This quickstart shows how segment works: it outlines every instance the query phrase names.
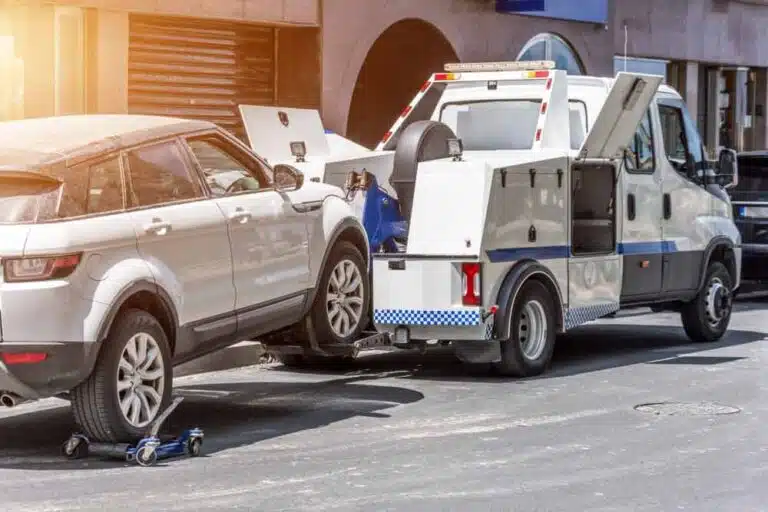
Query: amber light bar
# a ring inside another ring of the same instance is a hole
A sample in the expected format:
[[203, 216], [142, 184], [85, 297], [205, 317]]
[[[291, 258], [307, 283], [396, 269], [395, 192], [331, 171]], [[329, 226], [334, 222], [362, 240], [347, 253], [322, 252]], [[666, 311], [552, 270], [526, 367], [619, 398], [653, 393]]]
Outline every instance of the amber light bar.
[[555, 69], [556, 65], [554, 61], [508, 61], [506, 62], [491, 62], [469, 63], [447, 63], [444, 67], [444, 71], [449, 72], [477, 72], [500, 71], [548, 70]]

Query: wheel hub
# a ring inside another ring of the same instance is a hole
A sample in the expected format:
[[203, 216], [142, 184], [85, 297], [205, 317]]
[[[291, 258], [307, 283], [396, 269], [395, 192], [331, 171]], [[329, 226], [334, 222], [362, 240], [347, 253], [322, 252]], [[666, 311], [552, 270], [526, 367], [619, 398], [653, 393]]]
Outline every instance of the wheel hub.
[[712, 280], [707, 290], [706, 311], [710, 325], [717, 326], [728, 314], [732, 304], [730, 290], [717, 278]]
[[342, 338], [346, 337], [358, 327], [363, 311], [364, 302], [363, 297], [364, 289], [363, 278], [357, 266], [351, 260], [343, 260], [334, 267], [331, 273], [328, 284], [326, 306], [329, 323], [335, 334]]
[[518, 327], [518, 340], [522, 346], [523, 356], [530, 361], [538, 359], [545, 350], [548, 330], [547, 319], [543, 305], [538, 300], [533, 300], [524, 305], [522, 310]]
[[126, 344], [118, 364], [117, 375], [117, 393], [119, 406], [124, 419], [132, 426], [136, 428], [143, 428], [153, 421], [159, 412], [165, 387], [165, 367], [158, 342], [150, 335], [146, 333], [140, 333], [133, 336]]

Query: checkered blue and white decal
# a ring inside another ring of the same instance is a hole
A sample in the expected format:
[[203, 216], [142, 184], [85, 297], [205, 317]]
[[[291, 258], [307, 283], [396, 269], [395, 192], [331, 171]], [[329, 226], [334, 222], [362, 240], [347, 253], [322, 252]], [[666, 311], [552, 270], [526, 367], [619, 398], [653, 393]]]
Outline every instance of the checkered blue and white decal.
[[482, 323], [481, 316], [479, 309], [422, 310], [390, 309], [379, 309], [374, 311], [374, 323], [390, 325], [409, 325], [432, 326], [476, 326]]
[[571, 329], [591, 321], [596, 320], [619, 310], [619, 304], [615, 303], [610, 303], [608, 304], [604, 304], [575, 308], [567, 310], [566, 314], [565, 323], [566, 330]]

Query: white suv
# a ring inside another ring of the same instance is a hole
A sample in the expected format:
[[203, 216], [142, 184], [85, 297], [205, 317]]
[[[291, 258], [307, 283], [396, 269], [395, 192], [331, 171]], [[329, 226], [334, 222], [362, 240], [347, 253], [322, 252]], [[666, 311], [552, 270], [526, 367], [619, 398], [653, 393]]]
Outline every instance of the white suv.
[[[210, 123], [144, 116], [102, 115], [37, 119], [0, 123], [0, 326], [0, 400], [6, 406], [59, 394], [71, 398], [75, 418], [86, 434], [98, 440], [117, 442], [138, 437], [171, 399], [172, 367], [241, 340], [253, 339], [300, 325], [311, 325], [318, 340], [329, 343], [353, 342], [369, 320], [368, 242], [363, 228], [338, 187], [304, 181], [301, 172], [282, 164], [272, 169], [237, 139]], [[295, 329], [308, 336], [308, 329]]]

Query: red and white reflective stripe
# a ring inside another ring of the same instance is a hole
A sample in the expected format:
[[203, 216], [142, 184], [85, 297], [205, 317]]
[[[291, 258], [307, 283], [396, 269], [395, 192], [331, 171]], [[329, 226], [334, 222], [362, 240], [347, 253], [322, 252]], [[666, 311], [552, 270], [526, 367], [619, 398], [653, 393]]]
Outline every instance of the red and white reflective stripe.
[[432, 77], [421, 86], [419, 91], [408, 105], [403, 110], [398, 118], [388, 131], [385, 133], [380, 142], [375, 149], [377, 151], [382, 151], [385, 145], [393, 135], [400, 127], [413, 110], [417, 104], [432, 85], [434, 83]]
[[542, 139], [547, 117], [549, 110], [548, 106], [551, 99], [553, 87], [553, 81], [556, 76], [552, 73], [548, 73], [548, 77], [544, 85], [544, 91], [535, 133], [534, 141], [532, 149], [537, 150], [541, 150]]

